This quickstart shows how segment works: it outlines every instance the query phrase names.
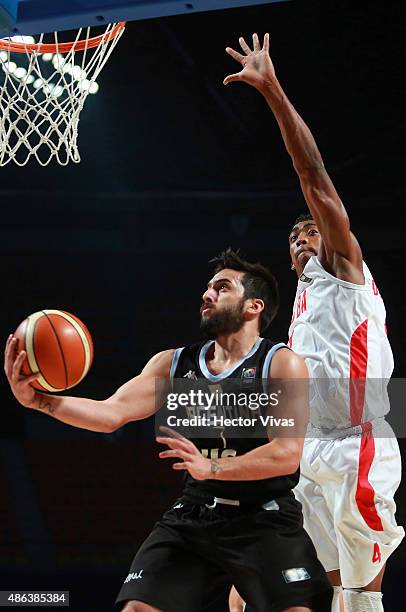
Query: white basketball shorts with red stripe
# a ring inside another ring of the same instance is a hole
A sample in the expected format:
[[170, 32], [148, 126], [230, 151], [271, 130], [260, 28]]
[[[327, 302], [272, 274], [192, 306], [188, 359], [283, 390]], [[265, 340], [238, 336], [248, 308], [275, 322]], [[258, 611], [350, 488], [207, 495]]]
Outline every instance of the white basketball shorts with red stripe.
[[320, 560], [327, 571], [340, 569], [342, 582], [344, 588], [362, 588], [373, 580], [404, 537], [404, 529], [396, 524], [394, 495], [399, 485], [401, 476], [401, 462], [398, 444], [392, 429], [384, 419], [380, 419], [373, 428], [358, 434], [341, 437], [322, 439], [314, 429], [305, 442], [301, 466], [301, 478], [294, 492], [303, 507], [304, 525], [315, 546]]

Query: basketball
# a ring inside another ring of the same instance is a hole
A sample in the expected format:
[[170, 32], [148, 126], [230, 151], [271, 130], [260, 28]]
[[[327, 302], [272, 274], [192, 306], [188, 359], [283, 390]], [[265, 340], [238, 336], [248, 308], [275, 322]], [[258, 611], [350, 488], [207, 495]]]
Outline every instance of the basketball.
[[93, 344], [91, 336], [87, 328], [76, 316], [61, 310], [42, 310], [27, 317], [18, 327], [14, 334], [18, 341], [18, 350], [25, 350], [28, 354], [23, 363], [22, 371], [26, 376], [39, 372], [40, 376], [37, 380], [31, 383], [33, 387], [41, 391], [58, 392], [74, 387], [84, 378], [89, 370], [93, 360]]

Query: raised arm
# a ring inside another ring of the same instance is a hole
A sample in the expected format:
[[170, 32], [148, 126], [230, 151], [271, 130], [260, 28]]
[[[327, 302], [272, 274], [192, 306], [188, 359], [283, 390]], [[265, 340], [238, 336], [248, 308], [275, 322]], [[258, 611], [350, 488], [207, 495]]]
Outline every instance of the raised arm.
[[277, 121], [287, 150], [292, 159], [294, 168], [299, 177], [304, 197], [322, 238], [322, 247], [319, 253], [319, 260], [337, 276], [348, 281], [362, 284], [364, 281], [362, 271], [362, 254], [358, 242], [350, 230], [350, 225], [347, 213], [339, 196], [325, 168], [321, 155], [310, 130], [288, 99], [276, 76], [273, 64], [269, 54], [269, 35], [265, 34], [262, 48], [258, 36], [254, 33], [252, 51], [243, 38], [239, 39], [243, 54], [227, 47], [226, 52], [244, 67], [240, 72], [227, 76], [224, 81], [225, 86], [234, 81], [245, 82], [257, 89], [264, 97], [271, 109]]
[[36, 379], [36, 375], [24, 376], [21, 371], [22, 365], [26, 355], [24, 351], [18, 352], [16, 339], [10, 336], [7, 341], [5, 352], [5, 372], [14, 396], [25, 407], [45, 412], [63, 422], [76, 427], [93, 431], [109, 433], [114, 431], [128, 422], [146, 418], [154, 414], [164, 400], [171, 362], [174, 350], [168, 350], [157, 354], [149, 361], [140, 374], [123, 385], [110, 397], [105, 400], [94, 400], [85, 398], [68, 396], [58, 396], [37, 392], [29, 383]]

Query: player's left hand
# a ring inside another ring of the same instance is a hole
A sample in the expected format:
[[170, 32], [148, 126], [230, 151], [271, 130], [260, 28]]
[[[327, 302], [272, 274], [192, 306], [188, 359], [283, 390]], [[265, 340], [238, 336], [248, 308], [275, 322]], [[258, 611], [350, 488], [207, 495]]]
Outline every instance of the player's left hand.
[[243, 37], [239, 37], [239, 42], [244, 55], [227, 46], [225, 51], [244, 67], [240, 72], [229, 75], [224, 79], [223, 84], [227, 85], [232, 82], [237, 81], [245, 82], [260, 90], [275, 78], [275, 72], [273, 64], [269, 54], [269, 33], [265, 34], [262, 48], [258, 36], [255, 32], [252, 37], [253, 43], [253, 51], [246, 42]]
[[187, 470], [194, 479], [199, 480], [204, 480], [210, 478], [211, 470], [210, 460], [202, 456], [197, 447], [189, 440], [171, 428], [164, 426], [160, 426], [159, 430], [166, 434], [166, 437], [160, 436], [156, 437], [157, 442], [168, 446], [170, 450], [166, 450], [159, 453], [159, 458], [179, 458], [183, 461], [172, 464], [173, 470]]

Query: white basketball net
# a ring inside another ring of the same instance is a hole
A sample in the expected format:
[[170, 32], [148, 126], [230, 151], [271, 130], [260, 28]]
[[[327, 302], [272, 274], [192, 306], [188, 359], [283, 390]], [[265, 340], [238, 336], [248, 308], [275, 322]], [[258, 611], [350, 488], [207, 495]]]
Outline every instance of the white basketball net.
[[[90, 28], [79, 30], [71, 48], [66, 51], [69, 45], [58, 41], [58, 33], [54, 33], [53, 54], [46, 51], [50, 48], [44, 42], [44, 34], [40, 35], [34, 47], [25, 41], [27, 37], [14, 37], [6, 40], [10, 45], [10, 49], [0, 51], [0, 166], [4, 166], [12, 161], [21, 166], [25, 165], [33, 156], [41, 166], [46, 166], [54, 157], [60, 165], [66, 165], [71, 161], [77, 163], [81, 161], [77, 145], [78, 127], [80, 115], [88, 95], [98, 89], [97, 78], [124, 31], [124, 24], [110, 24], [102, 35], [97, 46], [91, 46]], [[23, 52], [15, 53], [15, 40], [19, 46]]]

